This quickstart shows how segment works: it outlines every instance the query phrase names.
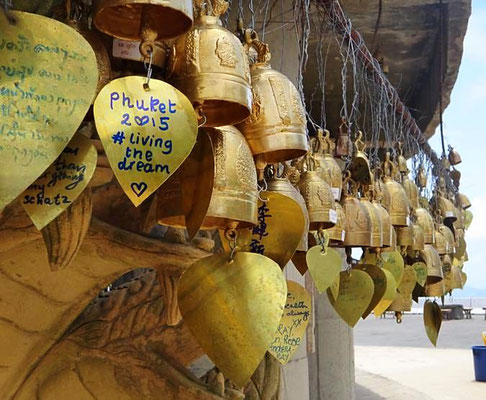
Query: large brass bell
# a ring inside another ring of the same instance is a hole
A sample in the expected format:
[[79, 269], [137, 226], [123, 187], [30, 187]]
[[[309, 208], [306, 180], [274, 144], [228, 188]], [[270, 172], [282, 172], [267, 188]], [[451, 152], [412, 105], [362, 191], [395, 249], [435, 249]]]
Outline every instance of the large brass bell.
[[434, 221], [428, 210], [424, 208], [419, 208], [415, 210], [415, 214], [417, 221], [417, 223], [423, 230], [426, 244], [434, 244], [435, 240], [435, 234]]
[[331, 228], [327, 229], [329, 236], [329, 245], [332, 247], [340, 247], [344, 241], [346, 232], [345, 229], [345, 223], [346, 223], [344, 210], [340, 203], [337, 200], [335, 203], [335, 207], [337, 215], [337, 221], [335, 226]]
[[219, 16], [226, 11], [228, 3], [222, 0], [217, 0], [209, 3], [216, 3], [212, 8], [195, 7], [198, 14], [193, 27], [186, 35], [180, 37], [176, 40], [168, 71], [169, 81], [186, 95], [197, 109], [201, 116], [203, 125], [211, 127], [217, 127], [225, 125], [233, 125], [246, 119], [250, 114], [252, 106], [252, 97], [248, 59], [242, 44], [235, 35], [223, 27]]
[[371, 217], [367, 209], [352, 193], [348, 192], [345, 197], [343, 207], [346, 219], [345, 228], [346, 233], [345, 237], [344, 246], [349, 247], [370, 247], [372, 242], [372, 224]]
[[288, 78], [279, 72], [271, 68], [269, 63], [271, 56], [267, 45], [256, 38], [248, 39], [248, 46], [257, 51], [257, 61], [250, 66], [253, 97], [253, 105], [251, 115], [238, 127], [245, 136], [254, 155], [269, 163], [275, 163], [293, 159], [303, 156], [308, 151], [308, 144], [306, 132], [306, 122], [305, 111], [299, 94], [296, 88]]
[[368, 214], [370, 218], [371, 226], [371, 238], [370, 247], [379, 248], [383, 247], [383, 229], [382, 225], [381, 214], [379, 210], [372, 204], [366, 195], [362, 197], [361, 196], [360, 201], [361, 205], [366, 209]]
[[467, 209], [471, 207], [471, 204], [467, 196], [461, 193], [457, 193], [456, 196], [456, 205], [462, 209]]
[[300, 192], [305, 200], [309, 216], [309, 230], [313, 231], [321, 229], [325, 229], [332, 228], [337, 223], [337, 214], [335, 208], [335, 203], [331, 188], [319, 175], [315, 168], [316, 167], [314, 159], [308, 155], [307, 158], [307, 170], [303, 174], [298, 185]]
[[303, 211], [305, 219], [305, 229], [298, 247], [297, 246], [297, 251], [302, 251], [304, 252], [308, 250], [308, 246], [309, 220], [309, 216], [304, 198], [302, 196], [294, 186], [290, 182], [286, 177], [273, 177], [268, 183], [268, 190], [286, 195], [296, 201], [301, 207]]
[[389, 193], [390, 202], [387, 209], [390, 215], [393, 226], [409, 226], [409, 205], [407, 195], [404, 188], [396, 181], [391, 177], [395, 175], [395, 166], [390, 160], [390, 153], [387, 151], [384, 168], [385, 172], [384, 182], [385, 190]]
[[144, 30], [149, 29], [155, 31], [155, 38], [164, 39], [174, 38], [188, 31], [192, 25], [193, 19], [193, 9], [192, 0], [93, 0], [93, 6], [94, 24], [101, 31], [107, 34], [121, 39], [134, 40], [143, 40]]
[[206, 217], [201, 228], [208, 229], [224, 229], [230, 226], [241, 228], [250, 227], [257, 224], [258, 193], [257, 186], [257, 175], [250, 149], [243, 136], [239, 130], [232, 126], [225, 126], [219, 128], [207, 129], [212, 143], [215, 160], [215, 171], [213, 192]]
[[402, 181], [402, 186], [404, 187], [411, 209], [415, 209], [419, 208], [419, 196], [418, 189], [416, 185], [408, 176], [404, 176], [404, 177]]
[[331, 186], [335, 200], [339, 201], [341, 197], [342, 185], [342, 172], [340, 167], [334, 157], [332, 156], [335, 146], [330, 137], [330, 131], [319, 129], [317, 133], [317, 137], [311, 139], [313, 154], [314, 158], [316, 161], [316, 170], [320, 173], [322, 178]]
[[426, 244], [424, 251], [420, 253], [421, 257], [427, 265], [427, 284], [433, 284], [443, 280], [442, 262], [441, 261], [440, 256], [436, 249], [430, 244]]

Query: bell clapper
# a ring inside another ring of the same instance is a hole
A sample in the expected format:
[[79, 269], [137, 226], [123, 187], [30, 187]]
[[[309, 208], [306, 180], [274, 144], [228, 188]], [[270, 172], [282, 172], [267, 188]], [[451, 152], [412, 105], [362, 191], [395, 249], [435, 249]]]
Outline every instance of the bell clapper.
[[403, 315], [402, 312], [398, 311], [394, 313], [396, 314], [395, 315], [397, 324], [401, 324], [402, 323], [402, 319]]

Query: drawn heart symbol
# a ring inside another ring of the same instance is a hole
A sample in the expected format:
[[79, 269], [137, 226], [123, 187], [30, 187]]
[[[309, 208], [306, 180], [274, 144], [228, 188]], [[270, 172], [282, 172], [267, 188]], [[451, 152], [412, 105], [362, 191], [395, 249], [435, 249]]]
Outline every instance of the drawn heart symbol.
[[0, 76], [2, 83], [2, 103], [5, 107], [2, 117], [2, 133], [0, 137], [0, 209], [6, 206], [26, 189], [53, 163], [70, 141], [78, 128], [92, 102], [98, 81], [98, 73], [95, 55], [89, 43], [77, 32], [64, 23], [38, 15], [15, 11], [11, 11], [15, 24], [8, 23], [4, 14], [0, 14], [0, 41], [7, 44], [0, 49], [0, 59], [9, 71], [16, 71], [15, 75], [9, 76], [5, 73]]
[[131, 186], [132, 191], [134, 192], [137, 197], [140, 197], [146, 191], [148, 187], [147, 183], [143, 182], [139, 183], [132, 183]]

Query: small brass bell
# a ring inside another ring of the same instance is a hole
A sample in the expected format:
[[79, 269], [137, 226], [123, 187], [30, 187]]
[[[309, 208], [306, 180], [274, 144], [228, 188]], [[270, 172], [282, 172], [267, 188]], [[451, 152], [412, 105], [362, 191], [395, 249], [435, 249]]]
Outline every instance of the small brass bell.
[[231, 225], [240, 228], [250, 227], [257, 224], [258, 195], [256, 170], [250, 149], [243, 136], [239, 130], [232, 126], [225, 126], [219, 128], [207, 129], [212, 143], [215, 160], [215, 171], [213, 192], [207, 214], [201, 229], [224, 229]]
[[427, 284], [433, 284], [443, 280], [442, 263], [439, 254], [435, 248], [431, 244], [426, 244], [423, 252], [420, 252], [421, 257], [427, 265]]
[[335, 153], [337, 157], [351, 157], [353, 153], [353, 149], [354, 147], [350, 137], [349, 131], [349, 127], [345, 119], [343, 119], [341, 124], [339, 128], [339, 135], [337, 141]]
[[250, 115], [252, 104], [251, 80], [250, 76], [248, 58], [240, 41], [233, 33], [223, 27], [219, 17], [227, 10], [228, 2], [221, 0], [215, 0], [216, 5], [211, 8], [196, 7], [197, 18], [191, 30], [185, 35], [178, 38], [175, 43], [168, 70], [168, 78], [170, 82], [187, 96], [198, 110], [205, 126], [214, 127], [226, 125], [233, 125], [243, 121]]
[[149, 29], [155, 31], [155, 38], [164, 39], [174, 38], [188, 31], [192, 25], [193, 17], [193, 6], [191, 0], [93, 0], [93, 6], [94, 24], [101, 31], [109, 35], [122, 39], [130, 40], [134, 41], [143, 39], [143, 31]]
[[332, 155], [335, 146], [330, 137], [330, 131], [319, 129], [317, 133], [317, 137], [311, 139], [313, 154], [316, 164], [316, 170], [320, 173], [322, 178], [331, 186], [335, 200], [339, 201], [341, 197], [342, 187], [342, 172], [340, 167]]
[[409, 226], [409, 216], [410, 210], [407, 195], [404, 188], [391, 177], [395, 174], [395, 166], [390, 160], [390, 153], [387, 151], [384, 168], [385, 172], [384, 183], [385, 189], [388, 193], [390, 198], [390, 203], [387, 209], [390, 215], [393, 226]]
[[404, 156], [403, 155], [403, 151], [402, 149], [403, 145], [400, 141], [398, 144], [398, 171], [403, 175], [407, 174], [409, 171], [407, 166], [407, 162]]
[[306, 130], [306, 117], [301, 98], [295, 86], [286, 76], [271, 68], [269, 63], [271, 56], [267, 45], [256, 38], [247, 40], [247, 45], [257, 51], [257, 61], [250, 66], [253, 97], [253, 105], [250, 117], [238, 126], [246, 138], [254, 156], [260, 155], [267, 163], [275, 163], [293, 159], [303, 156], [308, 151], [308, 144]]
[[[371, 217], [367, 209], [352, 193], [348, 192], [345, 197], [343, 207], [346, 219], [345, 228], [346, 233], [345, 237], [344, 246], [349, 247], [370, 247], [372, 242], [372, 224]], [[349, 174], [346, 179], [349, 181]], [[345, 181], [345, 186], [349, 183]]]
[[369, 161], [364, 151], [366, 147], [365, 143], [361, 140], [363, 135], [361, 131], [360, 131], [356, 140], [354, 143], [356, 151], [352, 159], [349, 169], [351, 173], [351, 178], [356, 182], [366, 185], [371, 185], [373, 182], [373, 177], [370, 170]]
[[361, 205], [366, 209], [370, 217], [371, 227], [371, 238], [370, 247], [379, 248], [383, 247], [383, 236], [381, 215], [380, 211], [374, 206], [366, 196], [360, 198]]
[[425, 172], [423, 166], [419, 167], [419, 171], [417, 177], [417, 181], [418, 185], [422, 188], [425, 188], [427, 185], [427, 176]]
[[309, 220], [309, 216], [304, 198], [302, 196], [294, 186], [290, 182], [287, 178], [273, 177], [268, 183], [268, 190], [286, 195], [296, 201], [301, 207], [303, 211], [306, 223], [305, 224], [306, 228], [305, 229], [298, 247], [297, 246], [297, 251], [302, 251], [304, 252], [308, 250], [308, 246]]
[[423, 230], [421, 226], [417, 224], [413, 224], [413, 243], [411, 246], [411, 250], [416, 251], [423, 251], [425, 247], [425, 235]]
[[434, 244], [435, 240], [435, 234], [434, 221], [428, 210], [424, 208], [418, 208], [415, 213], [417, 219], [417, 223], [423, 230], [426, 244]]
[[405, 247], [412, 246], [414, 242], [414, 237], [413, 226], [406, 226], [402, 227], [397, 227], [395, 228], [397, 233], [397, 245]]
[[345, 229], [345, 221], [346, 223], [345, 214], [343, 208], [337, 200], [335, 203], [335, 207], [337, 215], [337, 221], [335, 226], [331, 228], [327, 229], [328, 234], [330, 239], [329, 244], [332, 247], [340, 247], [344, 241], [346, 232]]
[[449, 147], [449, 151], [448, 158], [450, 165], [454, 166], [460, 164], [462, 161], [461, 157], [457, 151], [453, 148], [450, 145]]
[[457, 193], [456, 196], [456, 202], [457, 206], [464, 210], [470, 208], [471, 206], [471, 204], [467, 196], [461, 193]]
[[442, 223], [439, 227], [439, 231], [442, 235], [443, 236], [446, 243], [446, 246], [447, 254], [451, 254], [455, 252], [455, 238], [453, 233], [451, 229]]
[[410, 206], [413, 210], [419, 208], [419, 194], [418, 189], [415, 183], [407, 176], [406, 175], [403, 179], [402, 184], [405, 190]]
[[308, 169], [303, 174], [298, 185], [300, 192], [305, 200], [310, 220], [309, 230], [313, 231], [321, 229], [326, 229], [334, 227], [337, 221], [337, 214], [335, 208], [335, 203], [331, 188], [319, 175], [315, 168], [315, 161], [308, 154], [307, 160]]
[[458, 188], [459, 188], [460, 184], [461, 174], [459, 170], [453, 169], [454, 170], [450, 171], [450, 176], [452, 180], [455, 187]]

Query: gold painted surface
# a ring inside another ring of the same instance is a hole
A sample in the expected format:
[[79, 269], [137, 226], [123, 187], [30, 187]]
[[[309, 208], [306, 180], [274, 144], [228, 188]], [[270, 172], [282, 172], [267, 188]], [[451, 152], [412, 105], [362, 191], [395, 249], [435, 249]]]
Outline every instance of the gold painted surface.
[[336, 301], [339, 295], [340, 281], [340, 277], [339, 273], [336, 277], [336, 278], [328, 289], [327, 291], [328, 295], [330, 294], [333, 298]]
[[393, 251], [387, 252], [380, 253], [383, 261], [383, 268], [389, 270], [393, 275], [395, 279], [397, 286], [399, 286], [401, 282], [403, 276], [404, 270], [404, 261], [402, 255], [397, 251]]
[[403, 298], [407, 299], [411, 297], [414, 288], [417, 282], [417, 275], [414, 266], [410, 265], [405, 265], [403, 275], [400, 283], [397, 289], [399, 291]]
[[395, 279], [393, 275], [389, 270], [383, 269], [386, 279], [386, 289], [384, 294], [381, 300], [373, 310], [375, 317], [380, 317], [388, 308], [392, 303], [394, 299], [397, 292], [397, 287]]
[[0, 80], [2, 84], [2, 117], [0, 129], [0, 210], [18, 196], [44, 172], [61, 153], [75, 133], [86, 113], [94, 96], [98, 79], [98, 74], [95, 54], [87, 41], [78, 33], [67, 25], [42, 16], [21, 12], [12, 11], [11, 15], [16, 19], [16, 24], [9, 24], [3, 12], [0, 16], [0, 42], [5, 43], [0, 50]]
[[340, 273], [340, 283], [339, 294], [337, 300], [328, 294], [329, 301], [338, 314], [350, 327], [354, 327], [366, 310], [372, 299], [374, 291], [374, 285], [373, 280], [366, 272], [358, 270], [353, 270], [349, 271], [344, 271]]
[[242, 250], [264, 255], [275, 261], [283, 268], [293, 256], [300, 242], [306, 224], [304, 214], [300, 205], [294, 200], [288, 196], [278, 193], [265, 191], [260, 193], [261, 199], [266, 201], [259, 200], [258, 213], [258, 222], [256, 226], [252, 228], [238, 230], [237, 246]]
[[72, 139], [61, 154], [41, 176], [22, 193], [21, 204], [39, 231], [52, 221], [74, 202], [86, 187], [91, 179], [95, 170], [97, 162], [97, 150], [84, 135], [78, 133]]
[[419, 261], [414, 263], [413, 266], [415, 270], [417, 278], [417, 282], [420, 286], [424, 287], [425, 284], [427, 279], [427, 266], [428, 265], [423, 262]]
[[436, 346], [439, 333], [442, 321], [442, 313], [440, 308], [438, 304], [434, 301], [426, 300], [424, 305], [423, 316], [426, 333], [429, 339], [434, 346]]
[[370, 313], [374, 310], [383, 299], [387, 290], [387, 278], [385, 273], [383, 269], [371, 264], [358, 264], [353, 268], [361, 270], [365, 272], [373, 279], [374, 285], [374, 289], [373, 296], [370, 303], [365, 311], [362, 316], [363, 319], [366, 319]]
[[197, 117], [190, 102], [181, 92], [164, 82], [154, 79], [150, 80], [150, 90], [146, 91], [142, 88], [147, 78], [138, 76], [131, 76], [114, 80], [103, 88], [94, 103], [94, 113], [97, 130], [112, 169], [123, 190], [135, 206], [139, 206], [146, 199], [177, 170], [190, 153], [195, 143], [197, 134]]
[[323, 253], [322, 246], [318, 245], [310, 248], [306, 255], [307, 265], [314, 283], [319, 293], [322, 293], [328, 289], [339, 276], [341, 269], [342, 262], [340, 254], [334, 249], [327, 247]]
[[233, 261], [229, 262], [229, 254], [214, 255], [195, 262], [181, 277], [178, 289], [179, 308], [186, 324], [202, 348], [224, 375], [239, 386], [244, 386], [264, 356], [274, 337], [275, 332], [279, 325], [287, 298], [286, 282], [279, 266], [268, 258], [261, 255], [244, 252], [236, 252]]
[[308, 291], [298, 283], [288, 280], [287, 283], [287, 298], [283, 315], [279, 325], [275, 333], [274, 338], [269, 348], [268, 352], [272, 354], [280, 363], [286, 365], [300, 345], [311, 317], [312, 304], [312, 300]]

